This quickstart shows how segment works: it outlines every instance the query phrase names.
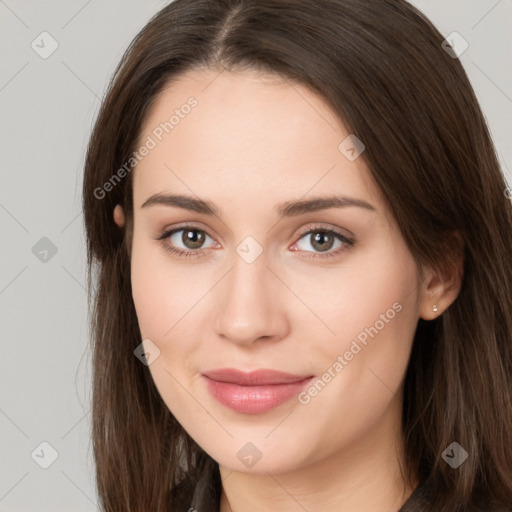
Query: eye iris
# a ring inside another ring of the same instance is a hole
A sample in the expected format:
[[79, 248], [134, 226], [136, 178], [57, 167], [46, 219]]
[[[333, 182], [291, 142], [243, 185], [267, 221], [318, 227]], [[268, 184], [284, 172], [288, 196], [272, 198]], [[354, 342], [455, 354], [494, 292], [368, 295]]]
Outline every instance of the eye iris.
[[[320, 251], [325, 251], [331, 248], [334, 241], [334, 236], [329, 233], [320, 231], [315, 233], [317, 234], [312, 235], [312, 246], [316, 249]], [[326, 242], [327, 239], [327, 244]]]
[[[205, 235], [203, 231], [192, 229], [183, 229], [182, 241], [185, 246], [190, 249], [199, 249], [204, 243], [205, 239]], [[317, 250], [321, 252], [327, 251], [332, 248], [335, 237], [330, 233], [323, 231], [318, 231], [311, 234], [312, 246]]]
[[198, 230], [184, 229], [182, 237], [182, 241], [184, 245], [191, 249], [195, 249], [199, 248], [203, 245], [205, 237], [204, 233]]

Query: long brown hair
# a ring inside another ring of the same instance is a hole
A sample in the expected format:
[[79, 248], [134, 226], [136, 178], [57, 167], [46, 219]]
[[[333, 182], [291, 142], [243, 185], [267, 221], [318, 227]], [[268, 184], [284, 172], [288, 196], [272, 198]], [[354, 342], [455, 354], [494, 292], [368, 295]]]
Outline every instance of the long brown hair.
[[[191, 506], [202, 512], [218, 510], [221, 483], [217, 464], [191, 439], [164, 404], [146, 367], [133, 354], [141, 338], [131, 293], [130, 258], [132, 218], [132, 170], [112, 176], [131, 158], [148, 109], [164, 86], [183, 73], [196, 68], [225, 69], [254, 69], [304, 84], [323, 97], [345, 125], [367, 146], [362, 156], [386, 198], [419, 269], [426, 265], [444, 269], [453, 265], [456, 248], [452, 234], [457, 232], [463, 242], [463, 281], [457, 300], [434, 321], [419, 320], [405, 382], [403, 411], [404, 477], [429, 486], [431, 504], [413, 500], [414, 510], [466, 511], [491, 508], [491, 504], [512, 505], [512, 208], [486, 122], [462, 64], [442, 48], [443, 36], [421, 12], [402, 0], [175, 0], [156, 14], [135, 38], [115, 70], [91, 136], [85, 163], [83, 201], [88, 247], [89, 281], [93, 335], [93, 442], [98, 493], [103, 510], [108, 512], [186, 510]], [[468, 459], [455, 470], [442, 459], [442, 452], [454, 441], [467, 451]], [[123, 231], [115, 225], [112, 214], [116, 203], [125, 207], [126, 223]]]

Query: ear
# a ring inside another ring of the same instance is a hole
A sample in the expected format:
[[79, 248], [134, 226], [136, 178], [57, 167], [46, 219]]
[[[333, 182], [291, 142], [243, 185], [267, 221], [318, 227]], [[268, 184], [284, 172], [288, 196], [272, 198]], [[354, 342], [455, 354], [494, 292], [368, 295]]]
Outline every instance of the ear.
[[121, 205], [117, 204], [114, 209], [113, 214], [114, 221], [120, 229], [124, 226], [125, 222], [125, 218], [124, 211]]
[[[421, 318], [425, 320], [433, 320], [439, 316], [454, 302], [458, 295], [462, 285], [464, 258], [464, 243], [462, 238], [458, 232], [453, 233], [452, 253], [452, 258], [449, 267], [444, 269], [429, 269], [424, 272], [424, 279], [420, 299], [420, 306], [419, 313]], [[433, 311], [435, 307], [438, 311]]]

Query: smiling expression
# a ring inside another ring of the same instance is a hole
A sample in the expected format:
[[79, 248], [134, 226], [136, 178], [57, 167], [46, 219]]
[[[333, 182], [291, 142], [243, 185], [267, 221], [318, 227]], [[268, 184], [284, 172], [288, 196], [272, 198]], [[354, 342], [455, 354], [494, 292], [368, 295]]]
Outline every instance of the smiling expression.
[[[167, 133], [133, 171], [134, 216], [131, 269], [133, 297], [142, 336], [161, 352], [148, 368], [166, 406], [198, 444], [223, 466], [244, 471], [284, 471], [341, 454], [349, 458], [363, 438], [370, 451], [386, 433], [397, 431], [400, 416], [401, 388], [420, 311], [422, 289], [418, 268], [401, 235], [382, 194], [361, 157], [351, 161], [338, 147], [350, 134], [325, 101], [306, 87], [277, 78], [271, 80], [253, 72], [215, 72], [195, 69], [160, 93], [143, 125], [139, 139], [143, 141], [192, 95], [198, 104]], [[296, 375], [295, 383], [276, 382], [276, 374], [262, 373], [259, 380], [240, 382], [240, 375], [232, 372], [209, 380], [204, 374], [220, 369], [271, 370]], [[262, 458], [251, 468], [240, 454], [247, 445]], [[359, 351], [353, 347], [363, 332], [370, 333]], [[305, 403], [296, 397], [302, 390], [311, 398]], [[384, 322], [381, 316], [391, 309], [396, 313]], [[320, 381], [317, 392], [307, 390]]]

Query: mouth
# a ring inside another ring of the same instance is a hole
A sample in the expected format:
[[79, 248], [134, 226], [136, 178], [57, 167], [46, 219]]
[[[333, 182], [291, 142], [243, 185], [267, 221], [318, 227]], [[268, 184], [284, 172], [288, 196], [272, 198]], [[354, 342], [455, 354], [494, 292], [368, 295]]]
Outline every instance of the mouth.
[[248, 372], [228, 368], [210, 371], [202, 374], [207, 388], [211, 395], [223, 405], [237, 412], [251, 414], [258, 414], [266, 412], [297, 396], [315, 376], [309, 375], [298, 375], [272, 370], [264, 369]]

